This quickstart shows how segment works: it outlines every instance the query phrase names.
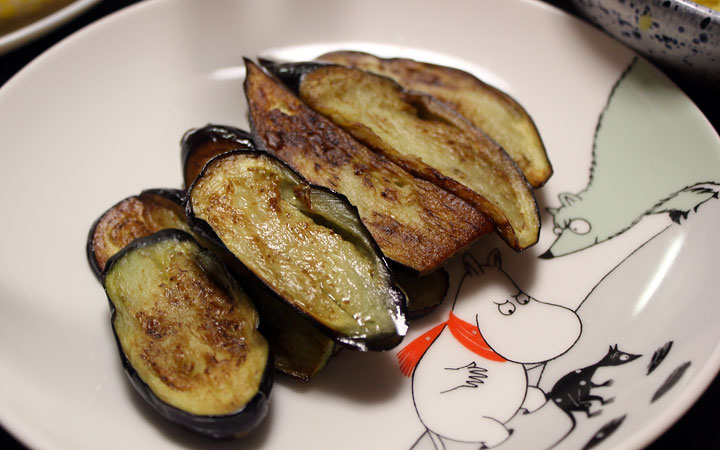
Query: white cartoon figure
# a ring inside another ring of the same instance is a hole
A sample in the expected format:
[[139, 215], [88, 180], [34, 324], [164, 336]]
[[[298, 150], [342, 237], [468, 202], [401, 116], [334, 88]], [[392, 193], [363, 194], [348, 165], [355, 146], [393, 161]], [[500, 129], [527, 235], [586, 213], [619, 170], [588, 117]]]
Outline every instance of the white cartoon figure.
[[511, 434], [504, 424], [521, 409], [531, 413], [547, 402], [544, 393], [538, 388], [529, 386], [524, 364], [542, 363], [565, 353], [580, 338], [581, 321], [571, 309], [537, 300], [524, 293], [501, 268], [500, 252], [492, 250], [485, 265], [480, 265], [469, 253], [464, 256], [465, 271], [449, 319], [413, 341], [398, 353], [403, 374], [412, 375], [413, 397], [417, 413], [435, 447], [442, 450], [452, 441], [478, 443], [477, 447], [493, 447], [505, 441]]

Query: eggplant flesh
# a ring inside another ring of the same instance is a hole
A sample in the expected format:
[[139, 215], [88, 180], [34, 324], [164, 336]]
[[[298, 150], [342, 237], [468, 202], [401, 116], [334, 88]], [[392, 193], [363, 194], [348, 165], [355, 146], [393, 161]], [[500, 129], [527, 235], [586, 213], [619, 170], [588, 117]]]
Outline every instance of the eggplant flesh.
[[385, 350], [393, 347], [401, 341], [407, 330], [404, 307], [404, 295], [395, 286], [390, 270], [372, 238], [360, 221], [355, 208], [343, 197], [326, 189], [311, 185], [298, 174], [277, 159], [266, 153], [241, 151], [220, 155], [209, 162], [189, 190], [186, 211], [192, 229], [217, 250], [224, 251], [236, 261], [235, 266], [244, 267], [293, 308], [301, 313], [335, 340], [362, 350]]
[[216, 438], [239, 437], [254, 429], [266, 415], [272, 382], [272, 373], [268, 345], [257, 329], [259, 317], [251, 301], [227, 270], [210, 252], [200, 247], [191, 235], [183, 231], [170, 229], [137, 239], [110, 258], [102, 275], [103, 285], [111, 306], [111, 322], [125, 370], [138, 393], [155, 409], [166, 418], [199, 433]]
[[553, 171], [540, 135], [532, 119], [525, 109], [512, 97], [496, 88], [485, 83], [468, 72], [449, 67], [402, 58], [382, 58], [366, 53], [354, 51], [336, 51], [319, 56], [317, 60], [346, 66], [368, 71], [391, 78], [407, 89], [417, 90], [427, 93], [449, 105], [486, 133], [503, 148], [518, 165], [533, 188], [542, 187], [551, 176]]
[[514, 249], [522, 250], [536, 243], [539, 236], [540, 222], [538, 207], [530, 185], [517, 166], [501, 147], [461, 115], [433, 97], [417, 91], [408, 91], [391, 79], [368, 72], [337, 65], [319, 65], [313, 70], [304, 70], [298, 83], [299, 97], [311, 107], [345, 129], [357, 139], [384, 155], [415, 175], [423, 178], [464, 199], [492, 219], [500, 236]]
[[300, 381], [307, 382], [324, 368], [335, 353], [336, 345], [334, 341], [323, 333], [314, 325], [264, 286], [249, 282], [244, 284], [246, 290], [253, 300], [261, 316], [261, 332], [267, 338], [272, 352], [275, 369]]
[[209, 124], [203, 127], [187, 131], [181, 141], [181, 157], [185, 187], [189, 187], [207, 162], [215, 156], [233, 150], [255, 150], [251, 135], [247, 131], [233, 127], [224, 125]]
[[[172, 189], [150, 189], [122, 200], [105, 212], [91, 228], [87, 244], [88, 262], [99, 279], [108, 259], [136, 238], [145, 237], [164, 229], [178, 229], [189, 231], [184, 208], [184, 191]], [[256, 289], [250, 282], [243, 285], [255, 303], [263, 318], [263, 334], [269, 342], [276, 369], [302, 381], [307, 381], [326, 365], [334, 351], [334, 342], [306, 320], [265, 289]], [[201, 153], [194, 153], [198, 146], [214, 146], [223, 139], [235, 140], [232, 136], [241, 138], [248, 133], [231, 127], [212, 125], [187, 133], [186, 138], [193, 135], [197, 137], [184, 140], [193, 158]], [[209, 139], [199, 139], [199, 136], [215, 136]]]
[[386, 256], [391, 260], [420, 273], [430, 272], [492, 230], [492, 222], [466, 202], [429, 182], [416, 177], [358, 142], [339, 127], [304, 104], [278, 80], [250, 61], [246, 61], [247, 73], [245, 87], [254, 139], [258, 146], [280, 158], [313, 184], [321, 185], [345, 195], [358, 210], [363, 222]]
[[174, 228], [190, 232], [184, 213], [184, 192], [176, 189], [147, 189], [138, 194], [124, 199], [114, 205], [102, 214], [91, 227], [87, 242], [87, 253], [88, 261], [94, 273], [100, 277], [108, 259], [136, 238], [147, 236], [163, 229]]

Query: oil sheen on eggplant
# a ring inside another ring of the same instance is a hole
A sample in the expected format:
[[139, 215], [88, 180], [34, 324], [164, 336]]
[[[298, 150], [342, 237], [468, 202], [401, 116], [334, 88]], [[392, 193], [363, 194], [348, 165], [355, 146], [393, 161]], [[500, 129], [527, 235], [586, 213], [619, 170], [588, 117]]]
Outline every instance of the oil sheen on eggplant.
[[190, 234], [177, 230], [163, 230], [147, 237], [137, 239], [110, 258], [101, 278], [111, 306], [111, 322], [125, 370], [138, 393], [164, 417], [201, 434], [216, 438], [240, 437], [254, 429], [266, 416], [272, 381], [272, 372], [267, 342], [257, 329], [259, 317], [252, 303], [240, 286], [212, 253], [200, 247]]
[[184, 192], [176, 189], [150, 189], [142, 191], [139, 195], [131, 196], [117, 203], [101, 215], [91, 227], [88, 238], [86, 250], [89, 263], [94, 273], [99, 277], [108, 259], [136, 238], [146, 236], [163, 229], [173, 228], [190, 231], [184, 213]]
[[[391, 79], [368, 72], [337, 65], [316, 65], [313, 69], [299, 69], [300, 79], [296, 81], [300, 98], [315, 110], [328, 117], [359, 140], [419, 177], [423, 178], [464, 199], [492, 219], [500, 236], [514, 249], [522, 250], [536, 243], [539, 235], [540, 221], [538, 208], [530, 185], [518, 167], [499, 145], [457, 112], [433, 97], [421, 92], [407, 90]], [[288, 71], [284, 79], [291, 78]]]
[[520, 104], [507, 94], [483, 82], [468, 72], [449, 67], [402, 58], [382, 58], [366, 53], [354, 51], [336, 51], [319, 56], [316, 60], [333, 63], [368, 71], [392, 78], [405, 88], [425, 92], [449, 105], [486, 133], [504, 149], [519, 166], [533, 188], [541, 187], [552, 176], [553, 171], [538, 130], [528, 113]]
[[190, 186], [195, 178], [201, 171], [205, 164], [215, 156], [229, 151], [241, 149], [254, 151], [255, 147], [249, 132], [230, 126], [209, 124], [203, 127], [187, 131], [181, 141], [181, 159], [183, 170], [183, 178], [186, 187]]
[[[271, 291], [256, 284], [243, 277], [245, 291], [250, 294], [262, 318], [261, 322], [262, 332], [268, 341], [272, 352], [275, 369], [301, 381], [306, 382], [324, 368], [333, 354], [335, 346], [334, 341], [321, 332], [304, 317], [281, 300]], [[231, 126], [214, 124], [187, 131], [181, 142], [181, 157], [183, 161], [185, 186], [190, 186], [207, 162], [217, 155], [234, 150], [254, 150], [255, 147], [248, 132]]]
[[[184, 209], [183, 191], [172, 189], [150, 189], [119, 202], [103, 214], [91, 228], [86, 247], [89, 264], [99, 278], [108, 259], [136, 238], [148, 236], [163, 229], [179, 229], [189, 231]], [[264, 327], [263, 334], [269, 342], [274, 358], [275, 369], [306, 382], [325, 366], [333, 353], [334, 341], [323, 334], [299, 314], [284, 304], [264, 289], [252, 289], [252, 284], [244, 286], [249, 292], [262, 316]], [[247, 132], [230, 127], [213, 125], [188, 132], [183, 142], [191, 159], [208, 157], [210, 147], [220, 150], [217, 155], [228, 151], [224, 140], [241, 143]], [[204, 167], [205, 161], [199, 167]]]
[[430, 272], [454, 255], [466, 248], [480, 237], [492, 230], [492, 222], [466, 202], [429, 182], [418, 178], [358, 142], [342, 129], [304, 104], [277, 79], [250, 61], [246, 61], [247, 75], [245, 86], [254, 138], [257, 145], [280, 158], [300, 173], [313, 184], [321, 185], [345, 195], [358, 210], [363, 222], [387, 258], [421, 273]]
[[390, 271], [376, 244], [359, 219], [356, 209], [343, 197], [324, 188], [312, 185], [278, 159], [264, 152], [239, 151], [220, 155], [209, 162], [189, 190], [186, 211], [192, 229], [217, 250], [226, 250], [240, 266], [244, 266], [287, 303], [308, 318], [336, 340], [361, 350], [385, 350], [393, 347], [401, 341], [407, 330], [404, 307], [404, 295], [395, 285]]

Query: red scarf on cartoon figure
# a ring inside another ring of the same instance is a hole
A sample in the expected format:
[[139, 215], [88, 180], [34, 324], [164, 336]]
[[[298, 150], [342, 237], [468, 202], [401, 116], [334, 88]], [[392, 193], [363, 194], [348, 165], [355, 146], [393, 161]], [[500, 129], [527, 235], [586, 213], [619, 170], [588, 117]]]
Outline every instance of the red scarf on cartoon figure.
[[504, 362], [507, 360], [495, 352], [494, 352], [480, 334], [476, 325], [465, 321], [454, 315], [451, 310], [448, 321], [441, 323], [422, 335], [415, 339], [398, 352], [397, 356], [402, 373], [406, 376], [410, 376], [420, 359], [430, 346], [447, 325], [451, 333], [462, 345], [482, 357], [493, 361]]

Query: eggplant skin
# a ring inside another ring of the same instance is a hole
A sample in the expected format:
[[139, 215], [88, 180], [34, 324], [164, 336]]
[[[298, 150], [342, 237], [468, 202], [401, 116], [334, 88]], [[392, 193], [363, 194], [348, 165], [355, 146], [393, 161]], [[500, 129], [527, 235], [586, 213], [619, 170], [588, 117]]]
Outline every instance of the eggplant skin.
[[539, 238], [540, 220], [537, 204], [530, 185], [518, 167], [499, 145], [457, 112], [428, 94], [406, 90], [392, 79], [369, 72], [337, 65], [320, 65], [315, 69], [301, 73], [298, 96], [311, 107], [345, 129], [357, 139], [410, 172], [458, 196], [492, 219], [499, 234], [513, 249], [522, 250], [535, 244]]
[[[420, 273], [428, 273], [493, 229], [492, 222], [468, 203], [429, 182], [416, 177], [357, 141], [342, 129], [304, 104], [276, 78], [251, 61], [246, 60], [247, 74], [245, 90], [248, 101], [253, 136], [258, 147], [273, 154], [295, 169], [313, 184], [320, 185], [341, 193], [358, 209], [361, 219], [388, 259]], [[301, 66], [292, 66], [291, 70], [320, 66], [311, 63]], [[294, 72], [286, 75], [291, 79], [295, 76]]]
[[323, 333], [308, 320], [284, 302], [279, 297], [264, 286], [250, 282], [245, 282], [244, 287], [253, 300], [261, 316], [260, 330], [267, 339], [272, 350], [275, 369], [302, 382], [307, 382], [324, 368], [335, 353], [336, 345], [334, 341]]
[[408, 319], [415, 319], [427, 315], [436, 309], [444, 300], [449, 289], [449, 274], [443, 267], [429, 274], [421, 276], [406, 272], [401, 266], [393, 270], [396, 281], [398, 285], [406, 295], [407, 299]]
[[554, 172], [538, 130], [533, 121], [525, 109], [514, 99], [507, 94], [489, 85], [467, 72], [454, 68], [402, 58], [382, 58], [363, 52], [341, 50], [318, 56], [317, 61], [337, 64], [368, 71], [391, 78], [407, 89], [425, 92], [449, 105], [486, 133], [501, 146], [519, 166], [533, 188], [538, 188], [544, 185]]
[[[172, 406], [158, 398], [151, 389], [141, 378], [123, 354], [122, 359], [122, 364], [131, 384], [140, 397], [152, 407], [161, 416], [189, 430], [214, 439], [232, 439], [241, 438], [256, 429], [263, 421], [269, 410], [269, 396], [274, 382], [272, 365], [266, 366], [258, 392], [241, 410], [229, 415], [206, 416], [192, 414]], [[116, 333], [114, 333], [116, 342], [120, 349], [120, 343]]]
[[205, 436], [220, 439], [241, 437], [256, 428], [267, 414], [269, 398], [273, 383], [272, 359], [266, 341], [257, 330], [259, 318], [254, 306], [237, 282], [211, 252], [202, 248], [189, 233], [179, 230], [167, 229], [135, 240], [109, 259], [101, 278], [108, 297], [112, 328], [123, 367], [133, 387], [144, 400], [164, 418]]
[[140, 194], [128, 197], [118, 202], [103, 213], [92, 225], [89, 232], [86, 247], [86, 253], [91, 270], [99, 279], [108, 259], [136, 238], [147, 236], [162, 229], [173, 228], [189, 231], [184, 212], [185, 192], [181, 190], [169, 188], [144, 189]]
[[280, 160], [265, 152], [238, 151], [223, 154], [210, 161], [193, 183], [188, 192], [186, 214], [192, 229], [198, 237], [235, 270], [249, 274], [334, 340], [358, 350], [388, 350], [401, 342], [407, 330], [404, 294], [396, 287], [387, 263], [371, 236], [360, 220], [356, 208], [343, 196], [324, 188], [312, 185]]
[[249, 132], [232, 126], [209, 124], [203, 127], [187, 131], [181, 141], [181, 159], [185, 186], [189, 187], [207, 162], [215, 156], [233, 150], [256, 150]]

